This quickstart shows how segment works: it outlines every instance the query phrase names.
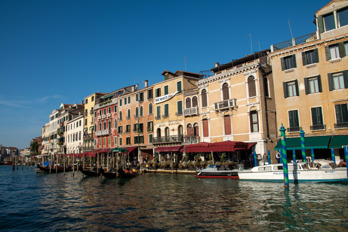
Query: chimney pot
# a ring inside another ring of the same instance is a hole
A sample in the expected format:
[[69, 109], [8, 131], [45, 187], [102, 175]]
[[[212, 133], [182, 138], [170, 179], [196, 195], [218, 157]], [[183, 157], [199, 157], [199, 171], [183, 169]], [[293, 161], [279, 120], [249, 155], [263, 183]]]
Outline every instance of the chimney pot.
[[149, 87], [148, 86], [148, 80], [145, 80], [145, 88]]
[[219, 62], [216, 62], [215, 65], [215, 67], [219, 67]]

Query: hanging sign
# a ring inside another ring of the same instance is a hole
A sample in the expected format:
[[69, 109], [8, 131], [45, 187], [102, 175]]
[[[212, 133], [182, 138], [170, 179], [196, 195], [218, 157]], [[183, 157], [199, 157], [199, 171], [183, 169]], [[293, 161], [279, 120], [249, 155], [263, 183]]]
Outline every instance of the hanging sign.
[[172, 94], [169, 94], [164, 96], [158, 97], [155, 98], [155, 104], [157, 104], [168, 100], [174, 97], [178, 92], [178, 91]]

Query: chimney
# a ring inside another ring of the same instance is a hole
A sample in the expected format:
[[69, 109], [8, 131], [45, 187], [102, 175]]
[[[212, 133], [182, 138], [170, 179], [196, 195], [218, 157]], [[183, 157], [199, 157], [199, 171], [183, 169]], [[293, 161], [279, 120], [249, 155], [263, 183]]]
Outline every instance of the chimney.
[[84, 103], [83, 99], [81, 102], [81, 105], [85, 104]]
[[135, 85], [132, 85], [132, 92], [136, 91], [135, 90]]
[[144, 84], [146, 89], [148, 86], [148, 80], [143, 81], [146, 83]]
[[139, 90], [139, 84], [136, 84], [136, 90]]
[[215, 65], [215, 67], [219, 67], [219, 62], [216, 62]]

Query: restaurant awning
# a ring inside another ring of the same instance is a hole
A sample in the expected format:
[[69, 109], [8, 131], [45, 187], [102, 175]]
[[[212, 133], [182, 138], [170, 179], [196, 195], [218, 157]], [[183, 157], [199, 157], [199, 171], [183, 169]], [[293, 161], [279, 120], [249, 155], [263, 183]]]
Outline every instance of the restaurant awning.
[[111, 152], [128, 152], [128, 150], [124, 148], [119, 148], [121, 147], [113, 149], [112, 148]]
[[139, 147], [126, 147], [124, 148], [128, 150], [128, 153], [130, 153], [138, 148]]
[[[328, 149], [329, 141], [330, 143], [331, 136], [313, 136], [311, 137], [304, 137], [305, 149]], [[301, 138], [299, 137], [295, 138], [286, 138], [286, 144], [287, 150], [301, 150]], [[281, 150], [282, 145], [281, 144], [281, 140], [279, 140], [275, 148], [275, 150]]]
[[182, 149], [182, 146], [168, 146], [166, 147], [159, 147], [155, 148], [155, 152], [176, 152], [180, 150], [181, 147]]
[[100, 149], [95, 151], [97, 153], [106, 153], [110, 151], [110, 149]]
[[184, 149], [186, 153], [207, 153], [212, 151], [209, 148], [209, 143], [203, 142], [201, 142], [201, 143], [185, 145], [185, 149]]
[[348, 135], [339, 135], [337, 136], [332, 136], [332, 138], [329, 145], [329, 148], [342, 148], [346, 146], [348, 146]]
[[247, 150], [249, 149], [257, 143], [246, 143], [238, 141], [222, 141], [224, 142], [208, 143], [204, 142], [195, 144], [190, 144], [185, 146], [185, 152], [188, 153], [199, 153], [218, 152], [233, 152], [239, 150]]

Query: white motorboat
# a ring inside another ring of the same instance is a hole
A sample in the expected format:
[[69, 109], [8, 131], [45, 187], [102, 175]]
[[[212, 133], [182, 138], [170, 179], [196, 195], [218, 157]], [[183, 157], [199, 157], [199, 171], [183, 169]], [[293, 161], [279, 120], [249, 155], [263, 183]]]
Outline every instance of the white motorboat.
[[211, 165], [204, 169], [197, 169], [196, 171], [197, 175], [196, 176], [200, 178], [221, 178], [238, 179], [238, 170], [234, 169], [233, 170], [227, 169], [226, 170], [225, 166], [219, 165]]
[[[334, 182], [347, 181], [347, 167], [337, 167], [334, 162], [326, 160], [315, 160], [314, 165], [311, 163], [302, 162], [290, 163], [288, 165], [288, 173], [290, 182], [304, 182], [308, 181], [321, 182]], [[251, 169], [238, 171], [238, 175], [240, 180], [262, 181], [284, 181], [283, 164], [268, 164], [270, 165], [256, 166]]]

